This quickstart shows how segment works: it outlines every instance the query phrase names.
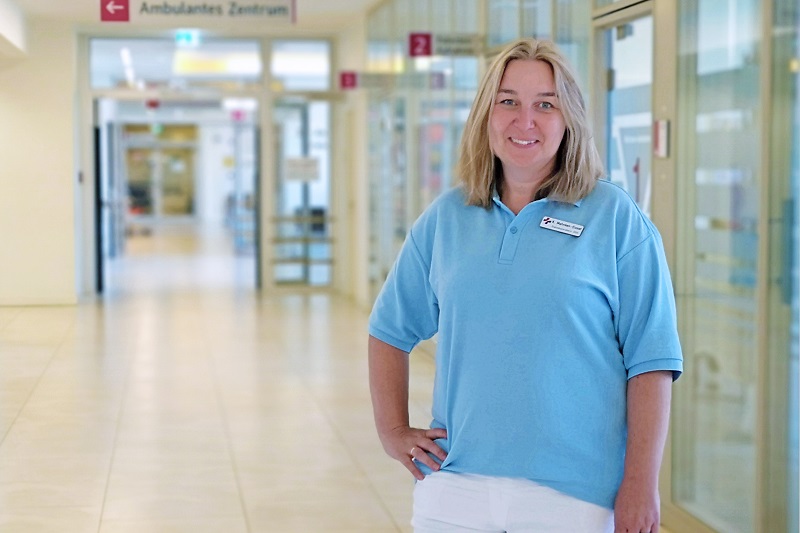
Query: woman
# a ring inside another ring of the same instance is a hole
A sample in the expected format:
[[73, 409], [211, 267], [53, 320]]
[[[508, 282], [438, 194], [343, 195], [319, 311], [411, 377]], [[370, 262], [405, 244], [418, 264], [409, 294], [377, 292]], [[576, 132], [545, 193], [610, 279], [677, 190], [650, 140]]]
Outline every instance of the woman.
[[[414, 224], [371, 313], [369, 353], [371, 391], [377, 429], [385, 450], [416, 477], [413, 523], [416, 531], [506, 531], [657, 532], [659, 523], [658, 472], [667, 431], [671, 384], [683, 371], [671, 283], [659, 233], [623, 190], [600, 178], [603, 169], [591, 138], [581, 92], [564, 58], [549, 42], [524, 39], [511, 44], [496, 58], [484, 76], [463, 133], [457, 173], [464, 183], [440, 196]], [[410, 428], [408, 418], [408, 353], [418, 342], [438, 333], [431, 429]]]

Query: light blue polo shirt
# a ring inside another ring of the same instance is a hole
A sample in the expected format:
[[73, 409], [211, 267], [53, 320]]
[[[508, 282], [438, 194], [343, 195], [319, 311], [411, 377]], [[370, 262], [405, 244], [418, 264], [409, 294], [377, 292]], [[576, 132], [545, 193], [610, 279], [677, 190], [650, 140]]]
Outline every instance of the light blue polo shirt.
[[647, 371], [670, 370], [676, 380], [682, 370], [682, 355], [677, 333], [673, 290], [659, 233], [626, 192], [607, 181], [600, 181], [589, 195], [575, 205], [546, 199], [531, 202], [517, 216], [496, 198], [490, 209], [466, 205], [461, 187], [442, 194], [414, 224], [374, 306], [369, 323], [369, 334], [408, 353], [420, 341], [439, 333], [431, 427], [447, 428], [448, 438], [438, 442], [448, 454], [442, 470], [494, 476], [527, 478], [588, 502], [611, 508], [622, 477], [626, 437], [626, 381]]

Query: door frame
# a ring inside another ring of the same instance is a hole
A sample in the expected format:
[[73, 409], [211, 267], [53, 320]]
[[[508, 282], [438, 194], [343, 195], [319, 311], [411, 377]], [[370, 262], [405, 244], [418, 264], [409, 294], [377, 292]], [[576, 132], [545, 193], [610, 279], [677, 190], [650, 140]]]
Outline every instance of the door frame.
[[[653, 17], [653, 61], [651, 105], [653, 122], [667, 121], [666, 157], [651, 156], [652, 189], [651, 216], [661, 235], [676, 294], [681, 294], [687, 285], [686, 275], [677, 263], [677, 237], [680, 214], [677, 199], [677, 154], [676, 134], [677, 98], [678, 7], [675, 2], [667, 2], [627, 0], [593, 10], [592, 68], [591, 85], [593, 116], [598, 149], [602, 154], [606, 153], [605, 133], [607, 118], [607, 68], [602, 35], [609, 28], [649, 15]], [[671, 423], [665, 447], [659, 479], [659, 490], [661, 497], [661, 523], [672, 531], [691, 531], [699, 533], [713, 533], [713, 530], [672, 501], [672, 440], [681, 436], [675, 434]], [[679, 330], [685, 331], [686, 314], [678, 312]]]
[[[92, 192], [93, 197], [95, 238], [93, 242], [94, 270], [95, 283], [90, 290], [99, 295], [105, 291], [105, 272], [106, 268], [103, 242], [105, 233], [103, 213], [104, 203], [102, 187], [101, 142], [96, 138], [92, 147], [92, 157], [95, 162], [93, 167]], [[141, 91], [121, 90], [91, 91], [92, 127], [93, 136], [97, 138], [99, 129], [104, 127], [99, 122], [98, 102], [104, 99], [117, 101], [142, 102], [155, 99], [164, 102], [184, 102], [194, 100], [192, 93], [168, 93], [161, 91], [148, 91], [144, 96]], [[261, 289], [261, 243], [259, 239], [261, 221], [259, 217], [260, 205], [260, 164], [263, 158], [257, 151], [261, 148], [259, 136], [260, 125], [257, 117], [253, 126], [256, 131], [256, 171], [254, 189], [257, 200], [255, 208], [255, 218], [256, 226], [254, 230], [255, 240], [255, 276], [253, 280], [255, 289]], [[263, 105], [259, 95], [252, 93], [233, 93], [223, 92], [213, 96], [213, 100], [229, 98], [246, 98], [256, 100], [259, 106]], [[159, 209], [153, 212], [153, 219], [157, 220], [162, 216]], [[196, 170], [198, 153], [194, 152], [194, 165]], [[117, 143], [113, 149], [119, 150], [125, 147]], [[208, 100], [207, 96], [197, 96], [203, 100]], [[190, 116], [186, 122], [194, 122]]]
[[[257, 162], [255, 188], [257, 196], [256, 213], [256, 273], [254, 281], [257, 290], [262, 288], [262, 280], [269, 279], [269, 272], [263, 272], [269, 263], [265, 258], [269, 251], [265, 244], [265, 213], [268, 209], [264, 196], [270, 189], [262, 182], [274, 172], [265, 168], [265, 161], [271, 160], [271, 134], [264, 124], [271, 124], [270, 91], [268, 90], [270, 77], [269, 59], [271, 55], [270, 38], [255, 38], [261, 46], [262, 74], [261, 83], [256, 87], [240, 90], [215, 90], [212, 95], [207, 91], [171, 91], [160, 89], [135, 90], [126, 88], [114, 89], [92, 89], [91, 84], [90, 40], [96, 38], [121, 39], [132, 37], [144, 39], [164, 39], [163, 32], [143, 30], [132, 35], [108, 33], [84, 33], [78, 35], [78, 56], [84, 60], [78, 62], [77, 85], [78, 112], [76, 118], [79, 124], [80, 137], [79, 141], [80, 151], [77, 155], [82, 171], [80, 175], [80, 187], [76, 193], [76, 207], [77, 241], [79, 246], [77, 272], [80, 294], [84, 296], [96, 296], [101, 292], [103, 271], [100, 230], [102, 211], [98, 204], [100, 175], [96, 165], [100, 155], [95, 141], [98, 115], [95, 103], [101, 99], [133, 101], [157, 100], [164, 101], [185, 101], [195, 99], [206, 99], [244, 98], [256, 100], [259, 107], [256, 123], [257, 139]], [[243, 38], [236, 35], [220, 34], [217, 38]]]
[[652, 197], [659, 200], [651, 202], [651, 215], [662, 236], [668, 264], [675, 279], [676, 273], [676, 199], [675, 128], [668, 126], [675, 123], [677, 102], [676, 92], [677, 88], [677, 6], [672, 3], [657, 2], [653, 0], [626, 0], [593, 10], [591, 50], [590, 55], [594, 59], [590, 76], [591, 98], [596, 143], [599, 152], [605, 155], [607, 146], [604, 133], [607, 117], [606, 95], [607, 91], [607, 67], [603, 47], [603, 32], [616, 25], [649, 15], [653, 16], [653, 67], [651, 104], [653, 121], [664, 121], [668, 124], [667, 139], [667, 157], [651, 157]]

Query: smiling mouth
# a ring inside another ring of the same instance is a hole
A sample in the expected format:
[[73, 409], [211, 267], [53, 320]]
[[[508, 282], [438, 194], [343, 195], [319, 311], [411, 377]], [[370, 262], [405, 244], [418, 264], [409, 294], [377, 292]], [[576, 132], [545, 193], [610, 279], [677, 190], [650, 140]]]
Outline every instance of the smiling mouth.
[[518, 139], [511, 137], [510, 140], [515, 144], [521, 145], [524, 146], [531, 145], [539, 141], [534, 140], [526, 140]]

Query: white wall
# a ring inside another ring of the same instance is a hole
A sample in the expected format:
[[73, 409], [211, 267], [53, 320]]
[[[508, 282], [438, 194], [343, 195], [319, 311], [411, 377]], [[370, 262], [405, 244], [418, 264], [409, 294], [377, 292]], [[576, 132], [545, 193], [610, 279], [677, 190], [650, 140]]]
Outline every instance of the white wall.
[[[336, 251], [334, 275], [334, 287], [340, 292], [352, 298], [357, 304], [366, 309], [372, 305], [369, 294], [368, 268], [369, 262], [368, 169], [367, 100], [364, 90], [345, 91], [345, 98], [335, 109], [333, 128], [333, 145], [336, 158], [334, 164], [333, 189], [336, 220]], [[366, 13], [339, 35], [336, 44], [334, 79], [338, 90], [338, 72], [343, 71], [364, 72], [366, 63]]]
[[26, 34], [26, 27], [25, 18], [21, 10], [15, 3], [10, 0], [0, 0], [0, 56], [19, 57], [27, 51]]
[[[83, 264], [91, 258], [79, 256], [75, 249], [84, 249], [76, 236], [85, 241], [92, 236], [75, 224], [81, 220], [74, 201], [89, 202], [89, 184], [79, 185], [77, 178], [77, 153], [79, 116], [76, 111], [77, 38], [71, 23], [31, 17], [27, 30], [27, 55], [0, 69], [0, 305], [75, 304], [79, 298], [79, 289], [91, 292], [91, 276], [76, 275], [92, 269]], [[370, 305], [368, 286], [368, 217], [366, 99], [362, 90], [348, 92], [335, 109], [333, 128], [334, 166], [333, 186], [336, 218], [336, 269], [335, 288], [367, 309]], [[363, 16], [336, 37], [335, 78], [340, 70], [363, 71], [365, 62], [366, 20]]]
[[76, 175], [74, 161], [74, 97], [76, 58], [76, 46], [72, 28], [62, 22], [30, 19], [28, 30], [28, 56], [0, 71], [0, 305], [51, 304], [76, 303], [75, 217], [74, 206]]

